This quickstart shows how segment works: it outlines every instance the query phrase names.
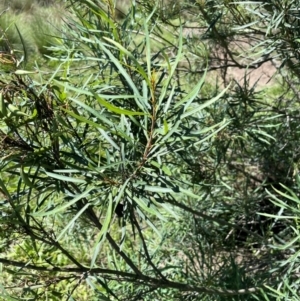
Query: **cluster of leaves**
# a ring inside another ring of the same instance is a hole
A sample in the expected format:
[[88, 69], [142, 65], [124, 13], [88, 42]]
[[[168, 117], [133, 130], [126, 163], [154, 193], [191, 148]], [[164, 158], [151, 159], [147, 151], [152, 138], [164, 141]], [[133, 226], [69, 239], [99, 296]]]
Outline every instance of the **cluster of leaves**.
[[[133, 6], [121, 22], [113, 1], [71, 1], [68, 7], [74, 18], [66, 23], [68, 36], [57, 45], [59, 55], [51, 58], [60, 65], [47, 79], [38, 68], [36, 76], [20, 69], [22, 64], [11, 50], [7, 55], [13, 68], [1, 79], [0, 110], [0, 143], [1, 239], [3, 274], [6, 280], [1, 295], [7, 300], [26, 299], [36, 300], [51, 299], [122, 300], [275, 300], [282, 297], [292, 301], [298, 289], [297, 272], [299, 231], [298, 220], [299, 213], [298, 140], [298, 94], [296, 90], [297, 68], [297, 47], [284, 37], [295, 22], [293, 15], [297, 1], [255, 3], [219, 1], [177, 2], [154, 6], [148, 1]], [[274, 54], [282, 63], [279, 73], [280, 92], [257, 91], [255, 85], [250, 87], [247, 71], [256, 68], [273, 59]], [[220, 69], [224, 88], [213, 90], [203, 84], [210, 71]], [[244, 81], [228, 84], [228, 67], [245, 68]], [[194, 22], [201, 41], [186, 33], [189, 25], [184, 19]], [[248, 45], [237, 54], [238, 37]], [[265, 32], [266, 19], [272, 24]]]

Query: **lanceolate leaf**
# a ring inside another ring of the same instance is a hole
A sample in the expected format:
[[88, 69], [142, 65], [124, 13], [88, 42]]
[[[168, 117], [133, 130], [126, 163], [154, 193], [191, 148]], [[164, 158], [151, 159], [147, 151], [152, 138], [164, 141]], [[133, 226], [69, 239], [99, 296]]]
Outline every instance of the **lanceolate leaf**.
[[102, 49], [108, 56], [117, 68], [119, 71], [124, 77], [126, 81], [131, 88], [134, 94], [137, 105], [143, 110], [147, 111], [147, 109], [145, 106], [144, 107], [140, 101], [142, 98], [138, 89], [125, 69], [119, 61], [105, 46], [102, 42], [98, 41], [99, 45]]
[[53, 178], [63, 181], [77, 183], [85, 183], [87, 182], [83, 179], [71, 177], [58, 174], [49, 172], [46, 172], [47, 175]]
[[76, 221], [84, 212], [84, 211], [91, 205], [87, 203], [87, 204], [84, 205], [71, 220], [67, 225], [60, 233], [56, 239], [56, 241], [58, 241], [63, 237], [66, 232], [67, 231], [73, 226]]
[[52, 210], [48, 211], [44, 211], [33, 213], [30, 215], [38, 217], [39, 216], [44, 216], [53, 215], [60, 212], [64, 211], [71, 206], [80, 200], [88, 196], [91, 191], [95, 189], [95, 187], [90, 187], [90, 188], [75, 197], [75, 198], [68, 202]]
[[187, 111], [183, 114], [182, 114], [180, 118], [183, 119], [198, 112], [211, 105], [222, 97], [226, 92], [229, 89], [230, 85], [228, 85], [220, 94], [208, 101], [203, 104], [199, 105], [195, 105], [195, 107], [193, 108], [187, 109]]
[[107, 118], [102, 114], [101, 114], [91, 107], [76, 99], [72, 98], [71, 99], [72, 101], [76, 103], [80, 106], [85, 109], [89, 112], [91, 113], [100, 120], [107, 124], [108, 125], [112, 126], [115, 124], [112, 121]]
[[97, 258], [100, 251], [100, 248], [106, 237], [106, 234], [109, 230], [110, 224], [112, 219], [112, 215], [113, 211], [112, 212], [113, 206], [113, 198], [111, 194], [109, 194], [108, 199], [108, 204], [106, 213], [105, 217], [101, 230], [97, 236], [96, 244], [95, 244], [91, 262], [90, 267], [92, 268], [95, 264], [95, 262]]
[[132, 116], [137, 115], [147, 115], [146, 113], [140, 112], [136, 112], [128, 110], [127, 110], [117, 107], [106, 101], [102, 98], [95, 94], [94, 95], [95, 97], [100, 104], [105, 107], [110, 111], [117, 114], [130, 115]]

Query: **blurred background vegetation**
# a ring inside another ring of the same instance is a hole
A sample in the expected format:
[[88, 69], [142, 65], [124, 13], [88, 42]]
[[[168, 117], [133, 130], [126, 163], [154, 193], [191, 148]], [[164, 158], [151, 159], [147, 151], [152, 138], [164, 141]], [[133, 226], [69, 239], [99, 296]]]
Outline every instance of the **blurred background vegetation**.
[[299, 165], [300, 156], [299, 109], [299, 38], [300, 34], [299, 15], [300, 1], [256, 1], [196, 0], [121, 1], [105, 0], [58, 1], [11, 0], [0, 3], [0, 214], [1, 263], [0, 300], [275, 300], [299, 300], [299, 193], [300, 188]]

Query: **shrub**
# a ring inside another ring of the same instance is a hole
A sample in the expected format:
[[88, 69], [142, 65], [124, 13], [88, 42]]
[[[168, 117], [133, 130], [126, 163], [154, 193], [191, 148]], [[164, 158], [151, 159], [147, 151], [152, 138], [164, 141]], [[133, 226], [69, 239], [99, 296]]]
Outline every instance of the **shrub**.
[[[40, 74], [40, 83], [32, 79], [29, 72], [16, 66], [1, 83], [0, 113], [1, 117], [1, 176], [0, 185], [4, 200], [1, 204], [3, 229], [1, 236], [4, 256], [0, 261], [11, 267], [3, 269], [7, 286], [15, 285], [21, 293], [11, 288], [1, 294], [30, 298], [74, 299], [151, 300], [276, 300], [281, 293], [290, 299], [298, 288], [293, 282], [297, 275], [298, 209], [298, 157], [297, 94], [292, 91], [286, 92], [286, 87], [294, 87], [298, 71], [280, 68], [289, 75], [284, 78], [279, 97], [256, 89], [256, 84], [251, 85], [246, 69], [269, 60], [264, 55], [272, 53], [270, 41], [257, 45], [257, 56], [263, 53], [263, 61], [243, 63], [240, 58], [247, 48], [237, 55], [230, 45], [236, 35], [249, 33], [248, 38], [263, 36], [255, 26], [265, 22], [250, 4], [209, 1], [207, 6], [181, 2], [168, 7], [170, 11], [162, 12], [147, 2], [132, 7], [124, 19], [119, 20], [112, 1], [103, 2], [84, 0], [72, 3], [70, 10], [77, 17], [67, 23], [68, 39], [61, 40], [51, 58], [60, 64], [48, 79]], [[194, 38], [187, 35], [178, 16], [183, 11], [181, 18], [189, 18], [198, 11], [199, 27], [207, 24], [198, 50]], [[204, 86], [209, 72], [220, 68], [223, 88], [214, 90], [212, 84]], [[227, 70], [232, 65], [245, 69], [244, 80], [228, 83]], [[290, 54], [283, 49], [285, 41], [282, 37], [278, 51], [282, 58]], [[271, 18], [269, 6], [258, 3], [258, 9]], [[216, 51], [210, 58], [205, 57], [213, 47]], [[281, 18], [276, 27], [287, 26]], [[223, 62], [217, 69], [215, 61]], [[226, 16], [220, 16], [223, 8]], [[277, 286], [283, 290], [276, 293]]]

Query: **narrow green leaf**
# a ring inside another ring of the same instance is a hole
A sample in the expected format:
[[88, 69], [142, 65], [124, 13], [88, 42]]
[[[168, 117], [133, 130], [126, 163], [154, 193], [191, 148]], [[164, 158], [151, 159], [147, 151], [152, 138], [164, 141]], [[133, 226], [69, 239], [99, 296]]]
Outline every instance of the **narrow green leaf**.
[[109, 229], [110, 224], [112, 219], [112, 215], [113, 209], [112, 211], [113, 205], [113, 201], [112, 196], [113, 195], [109, 194], [108, 201], [109, 199], [108, 206], [104, 222], [103, 221], [102, 227], [98, 235], [97, 236], [96, 244], [94, 248], [94, 250], [91, 261], [90, 268], [93, 268], [94, 266], [100, 250], [100, 248], [104, 240]]
[[82, 179], [70, 177], [54, 173], [48, 172], [46, 172], [47, 175], [53, 178], [64, 181], [76, 183], [86, 183], [86, 181]]
[[194, 99], [198, 96], [199, 92], [200, 91], [206, 77], [206, 75], [207, 69], [206, 69], [204, 74], [201, 79], [195, 87], [181, 100], [177, 103], [175, 104], [174, 108], [176, 108], [180, 106], [186, 102], [187, 102], [184, 107], [184, 111], [186, 111], [189, 107]]
[[154, 186], [145, 185], [143, 188], [144, 188], [144, 190], [152, 192], [163, 193], [174, 193], [175, 191], [171, 188], [166, 187]]
[[23, 165], [20, 169], [20, 174], [23, 181], [25, 185], [30, 186], [28, 187], [34, 188], [34, 186], [30, 180], [28, 174], [25, 172], [24, 171]]
[[1, 192], [5, 194], [4, 195], [9, 199], [12, 200], [11, 196], [6, 187], [6, 186], [2, 180], [0, 176], [0, 186], [2, 189], [3, 191]]
[[72, 200], [52, 210], [48, 211], [42, 211], [30, 214], [33, 216], [46, 216], [55, 214], [59, 212], [64, 211], [69, 207], [71, 206], [81, 199], [87, 197], [90, 192], [95, 189], [95, 187], [91, 187], [79, 195], [78, 195]]
[[159, 203], [155, 200], [156, 199], [152, 197], [151, 200], [154, 204], [159, 207], [159, 206], [161, 207], [167, 212], [171, 215], [172, 215], [177, 221], [179, 217], [178, 214], [175, 213], [171, 208], [169, 204], [163, 203]]
[[70, 98], [71, 100], [83, 108], [91, 113], [100, 120], [101, 120], [112, 127], [114, 126], [114, 123], [110, 120], [105, 117], [104, 116], [104, 115], [99, 113], [94, 109], [85, 104], [78, 100], [73, 98]]
[[277, 193], [288, 199], [297, 203], [298, 204], [300, 204], [300, 200], [299, 199], [294, 193], [287, 189], [287, 187], [286, 187], [283, 185], [282, 185], [285, 189], [289, 191], [292, 195], [287, 194], [275, 188], [273, 188]]
[[[217, 126], [221, 126], [219, 128], [207, 136], [203, 139], [200, 140], [193, 144], [195, 146], [201, 144], [212, 137], [213, 137], [219, 132], [229, 125], [231, 122], [232, 121], [223, 120], [223, 121], [216, 125]], [[215, 127], [215, 126], [212, 126], [211, 129]]]
[[299, 242], [299, 238], [300, 238], [299, 236], [296, 236], [296, 237], [292, 239], [292, 240], [285, 244], [281, 245], [276, 245], [275, 248], [281, 250], [289, 249], [292, 246], [296, 243]]
[[168, 133], [169, 129], [167, 121], [165, 119], [163, 120], [164, 126], [164, 135], [166, 135]]
[[169, 56], [162, 51], [163, 56], [164, 56], [167, 63], [170, 69], [167, 71], [169, 71], [166, 79], [164, 82], [163, 87], [160, 94], [159, 102], [158, 102], [160, 106], [163, 102], [163, 99], [165, 99], [167, 92], [168, 91], [175, 72], [178, 64], [182, 56], [183, 44], [183, 40], [182, 27], [180, 27], [179, 38], [179, 43], [177, 53], [175, 60], [171, 63], [170, 64]]
[[32, 71], [20, 70], [16, 70], [14, 73], [17, 75], [21, 75], [34, 74], [38, 73], [38, 71]]
[[10, 110], [13, 115], [28, 116], [28, 117], [30, 116], [26, 114], [18, 109], [18, 108], [11, 104], [8, 104], [7, 108]]
[[167, 134], [163, 136], [161, 136], [161, 140], [159, 139], [156, 144], [156, 147], [154, 148], [160, 148], [160, 144], [161, 145], [167, 141], [168, 141], [169, 138], [177, 131], [180, 124], [181, 124], [181, 120], [177, 120], [175, 124], [171, 125], [169, 125], [169, 129], [170, 128]]
[[251, 22], [241, 26], [233, 27], [232, 30], [241, 31], [239, 30], [244, 29], [252, 26], [260, 22], [258, 21], [260, 20], [256, 20], [256, 21]]
[[86, 89], [79, 88], [69, 85], [66, 83], [62, 81], [54, 80], [54, 82], [59, 86], [63, 86], [61, 87], [65, 89], [63, 90], [68, 90], [76, 92], [78, 95], [82, 95], [93, 96], [93, 93], [89, 91]]
[[146, 54], [147, 72], [150, 86], [151, 84], [151, 78], [152, 74], [151, 65], [151, 54], [150, 39], [148, 30], [147, 21], [149, 20], [144, 19], [144, 28], [146, 44]]
[[53, 172], [62, 173], [81, 173], [82, 171], [78, 169], [56, 169], [54, 170], [53, 171]]
[[297, 219], [300, 217], [294, 216], [285, 216], [281, 215], [281, 216], [271, 214], [263, 213], [258, 212], [257, 214], [268, 217], [270, 217], [278, 219]]
[[71, 220], [67, 225], [61, 232], [56, 239], [56, 241], [58, 241], [62, 238], [65, 233], [75, 222], [89, 206], [90, 204], [87, 203], [84, 207], [80, 209], [77, 213]]
[[173, 84], [172, 87], [171, 91], [169, 92], [169, 96], [167, 102], [164, 101], [164, 98], [160, 97], [159, 102], [159, 108], [162, 103], [163, 103], [163, 112], [166, 114], [168, 111], [172, 100], [175, 96], [174, 93], [175, 95], [176, 84]]
[[266, 131], [252, 129], [251, 131], [254, 133], [259, 134], [257, 135], [262, 135], [275, 141], [277, 140], [272, 136], [265, 132]]
[[6, 117], [7, 115], [7, 110], [5, 102], [3, 97], [3, 93], [0, 93], [0, 117], [3, 118], [1, 117]]
[[162, 236], [160, 232], [155, 226], [149, 218], [146, 218], [148, 217], [144, 214], [145, 213], [141, 211], [139, 207], [137, 209], [137, 213], [154, 231], [161, 240]]
[[118, 150], [120, 150], [119, 146], [113, 141], [111, 137], [109, 137], [109, 136], [104, 130], [100, 129], [99, 129], [99, 131], [106, 141], [108, 141], [108, 143], [112, 145], [112, 147]]
[[96, 94], [94, 94], [95, 97], [100, 104], [105, 107], [110, 111], [117, 114], [130, 115], [132, 116], [137, 115], [150, 115], [143, 112], [136, 112], [128, 110], [122, 109], [113, 105], [110, 103], [101, 98]]
[[[90, 120], [89, 120], [83, 116], [80, 116], [71, 111], [69, 111], [65, 109], [61, 108], [61, 110], [65, 111], [65, 112], [79, 121], [83, 122], [92, 126], [93, 127], [100, 128], [104, 128], [104, 127]], [[68, 124], [63, 124], [66, 125]]]
[[193, 193], [192, 191], [184, 189], [180, 187], [179, 189], [181, 193], [182, 193], [187, 196], [191, 197], [195, 199], [201, 199], [201, 198], [200, 196]]
[[98, 43], [99, 45], [106, 54], [107, 54], [111, 61], [112, 61], [119, 71], [123, 76], [128, 84], [131, 88], [135, 96], [135, 100], [138, 106], [144, 111], [144, 110], [147, 111], [147, 108], [146, 108], [140, 103], [138, 99], [141, 99], [142, 97], [140, 94], [138, 89], [133, 82], [130, 76], [126, 71], [119, 61], [104, 45], [104, 44], [99, 41]]
[[125, 48], [119, 43], [107, 37], [103, 37], [103, 39], [114, 45], [125, 54], [128, 56], [133, 57], [131, 52], [129, 51]]
[[109, 38], [105, 37], [103, 37], [103, 39], [114, 45], [122, 52], [128, 56], [133, 60], [135, 67], [137, 67], [137, 71], [141, 74], [145, 81], [146, 80], [148, 79], [147, 76], [146, 71], [145, 73], [144, 69], [132, 54], [132, 52], [131, 52], [126, 49], [119, 43]]
[[188, 111], [183, 114], [182, 114], [180, 118], [183, 119], [196, 113], [205, 108], [209, 106], [218, 100], [223, 96], [230, 86], [230, 83], [220, 94], [208, 101], [201, 105], [197, 105], [195, 108]]
[[[153, 207], [155, 206], [149, 206], [149, 207], [139, 198], [134, 196], [132, 199], [133, 199], [135, 203], [139, 206], [139, 208], [145, 212], [149, 213], [155, 216], [161, 220], [166, 221], [166, 219], [162, 216], [158, 210], [155, 210]], [[128, 192], [129, 194], [131, 193], [129, 192]]]
[[121, 188], [118, 193], [119, 194], [115, 197], [114, 201], [114, 205], [115, 204], [117, 205], [120, 201], [120, 200], [124, 194], [124, 192], [128, 184], [131, 179], [129, 178], [128, 178], [121, 187]]
[[169, 168], [165, 165], [159, 163], [159, 162], [152, 160], [151, 159], [150, 164], [151, 164], [160, 170], [162, 170], [166, 175], [171, 176], [172, 174]]
[[145, 21], [146, 21], [146, 24], [149, 22], [157, 9], [157, 2], [154, 7], [153, 5], [153, 7], [152, 12], [148, 15]]

